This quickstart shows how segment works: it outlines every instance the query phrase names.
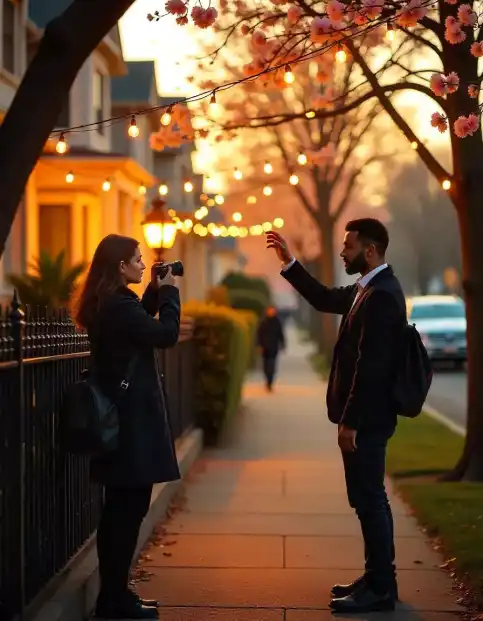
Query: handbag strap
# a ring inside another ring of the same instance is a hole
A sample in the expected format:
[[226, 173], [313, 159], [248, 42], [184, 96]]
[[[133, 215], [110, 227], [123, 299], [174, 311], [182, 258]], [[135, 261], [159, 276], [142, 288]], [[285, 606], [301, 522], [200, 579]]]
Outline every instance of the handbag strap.
[[128, 389], [131, 381], [133, 377], [135, 368], [137, 365], [139, 359], [138, 355], [134, 355], [130, 361], [125, 375], [119, 386], [119, 396], [124, 396]]

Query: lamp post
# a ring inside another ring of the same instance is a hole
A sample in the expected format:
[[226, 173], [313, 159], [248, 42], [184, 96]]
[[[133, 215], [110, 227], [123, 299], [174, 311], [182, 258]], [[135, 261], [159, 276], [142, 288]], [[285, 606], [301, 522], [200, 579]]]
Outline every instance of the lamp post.
[[177, 231], [176, 226], [172, 219], [166, 215], [164, 209], [167, 202], [160, 198], [154, 198], [152, 202], [152, 209], [147, 213], [143, 222], [142, 221], [143, 230], [147, 245], [156, 252], [156, 258], [159, 263], [163, 260], [163, 250], [171, 248], [174, 244]]

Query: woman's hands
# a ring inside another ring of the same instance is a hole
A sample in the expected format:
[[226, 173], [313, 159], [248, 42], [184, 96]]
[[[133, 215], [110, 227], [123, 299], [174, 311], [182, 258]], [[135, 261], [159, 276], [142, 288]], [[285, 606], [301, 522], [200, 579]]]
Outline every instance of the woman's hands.
[[175, 278], [172, 274], [172, 269], [169, 267], [165, 276], [161, 278], [158, 273], [159, 268], [164, 264], [162, 263], [155, 263], [151, 268], [151, 284], [155, 289], [159, 290], [163, 286], [170, 285], [175, 286], [176, 284]]

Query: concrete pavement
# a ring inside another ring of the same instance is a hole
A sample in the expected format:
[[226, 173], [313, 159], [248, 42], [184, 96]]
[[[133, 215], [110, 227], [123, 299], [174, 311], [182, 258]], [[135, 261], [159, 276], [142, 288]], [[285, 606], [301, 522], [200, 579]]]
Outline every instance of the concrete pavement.
[[[363, 552], [357, 521], [346, 501], [342, 467], [334, 427], [327, 421], [324, 405], [324, 386], [312, 371], [306, 359], [310, 349], [295, 342], [295, 333], [289, 332], [289, 353], [282, 358], [278, 383], [274, 394], [266, 394], [258, 373], [246, 384], [244, 406], [237, 425], [221, 447], [204, 453], [189, 477], [184, 494], [169, 521], [160, 527], [141, 564], [144, 579], [136, 586], [141, 596], [158, 598], [163, 604], [159, 616], [166, 621], [326, 621], [334, 618], [328, 609], [330, 588], [336, 582], [350, 582], [362, 572]], [[402, 502], [391, 494], [395, 516], [401, 604], [396, 612], [359, 615], [358, 619], [387, 621], [455, 621], [463, 610], [455, 603], [458, 596], [448, 575], [438, 567], [443, 561], [430, 547]]]

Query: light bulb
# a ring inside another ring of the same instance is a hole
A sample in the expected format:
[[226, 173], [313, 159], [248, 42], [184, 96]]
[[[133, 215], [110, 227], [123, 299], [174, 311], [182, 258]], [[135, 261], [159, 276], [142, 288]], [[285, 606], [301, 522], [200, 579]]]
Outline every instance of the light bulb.
[[315, 118], [316, 114], [314, 110], [310, 110], [306, 112], [305, 116], [309, 119]]
[[290, 65], [286, 65], [285, 69], [284, 78], [285, 83], [290, 85], [294, 83], [295, 79], [294, 73], [293, 73], [291, 68]]
[[184, 184], [184, 188], [185, 192], [189, 193], [193, 191], [193, 185], [191, 181], [190, 180], [186, 180]]
[[342, 46], [343, 45], [339, 45], [335, 56], [338, 63], [345, 63], [347, 59], [347, 55], [346, 52]]
[[289, 179], [290, 184], [294, 186], [298, 184], [299, 182], [299, 178], [296, 174], [292, 174]]
[[206, 188], [209, 190], [213, 190], [215, 184], [214, 183], [213, 178], [212, 180], [210, 176], [208, 176], [205, 178]]
[[128, 133], [131, 138], [136, 138], [138, 137], [140, 132], [135, 117], [133, 116], [131, 120], [129, 130], [128, 128]]
[[270, 222], [264, 222], [262, 226], [264, 232], [268, 232], [268, 231], [272, 230], [272, 223]]
[[225, 201], [223, 195], [219, 194], [217, 194], [214, 199], [216, 204], [218, 205], [222, 205]]
[[304, 166], [307, 164], [307, 157], [305, 153], [301, 152], [300, 152], [297, 157], [297, 161], [299, 165]]
[[448, 179], [446, 179], [442, 181], [442, 187], [445, 191], [449, 191], [451, 188], [451, 181]]
[[387, 28], [386, 37], [387, 41], [391, 42], [394, 40], [395, 34], [393, 25], [389, 23], [387, 26]]
[[242, 180], [243, 178], [243, 173], [239, 169], [235, 167], [234, 172], [234, 178], [237, 180]]
[[67, 173], [66, 176], [65, 181], [66, 179], [66, 183], [70, 184], [73, 183], [75, 178], [73, 172], [71, 171]]
[[62, 133], [56, 145], [56, 149], [57, 153], [62, 155], [66, 153], [68, 149], [68, 146], [63, 133]]
[[256, 204], [257, 200], [256, 196], [252, 195], [247, 197], [247, 204]]
[[273, 191], [270, 185], [265, 185], [263, 189], [263, 194], [268, 197], [268, 196], [272, 195]]
[[140, 185], [138, 189], [139, 194], [141, 195], [145, 195], [147, 190], [145, 185]]
[[280, 217], [278, 217], [273, 220], [273, 224], [275, 228], [282, 228], [284, 225], [284, 220]]
[[169, 189], [166, 183], [162, 183], [159, 187], [158, 191], [161, 196], [164, 196], [168, 194]]
[[163, 126], [167, 127], [171, 123], [172, 115], [172, 106], [170, 106], [162, 115], [160, 121]]
[[108, 178], [103, 182], [102, 189], [104, 192], [108, 192], [111, 188], [111, 184], [109, 179]]
[[217, 113], [218, 109], [218, 105], [216, 99], [216, 95], [214, 91], [210, 99], [209, 106], [209, 112], [214, 115], [215, 114]]
[[264, 171], [266, 174], [270, 174], [273, 172], [273, 168], [272, 164], [268, 161], [266, 161], [264, 167]]
[[418, 142], [416, 141], [412, 141], [411, 143], [411, 147], [413, 150], [417, 150], [418, 148]]
[[242, 214], [239, 212], [235, 212], [234, 214], [233, 212], [232, 218], [234, 222], [241, 222], [242, 218]]

